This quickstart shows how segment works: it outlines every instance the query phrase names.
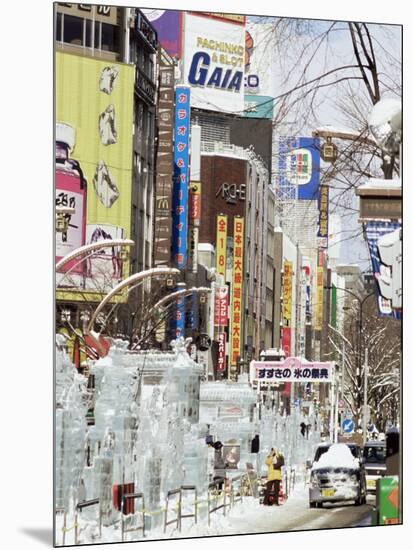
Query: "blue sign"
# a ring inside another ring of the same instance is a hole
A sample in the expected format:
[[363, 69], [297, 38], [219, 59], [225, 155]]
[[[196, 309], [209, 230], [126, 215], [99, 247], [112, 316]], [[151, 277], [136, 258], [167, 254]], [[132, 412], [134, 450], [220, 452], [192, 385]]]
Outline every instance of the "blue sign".
[[[172, 202], [172, 262], [178, 269], [182, 269], [186, 266], [187, 260], [188, 184], [190, 113], [190, 91], [189, 87], [178, 86], [175, 90], [175, 109], [174, 142], [173, 158], [174, 162]], [[184, 337], [185, 333], [185, 298], [179, 298], [171, 318], [170, 326], [172, 339]]]
[[379, 315], [382, 317], [391, 317], [401, 320], [401, 313], [398, 311], [393, 311], [391, 307], [391, 301], [388, 300], [381, 296], [377, 277], [380, 277], [380, 269], [381, 263], [377, 243], [379, 238], [395, 230], [400, 228], [400, 224], [396, 222], [374, 221], [369, 221], [364, 224], [364, 228], [370, 253], [372, 268], [376, 283], [376, 291], [378, 302]]
[[253, 118], [260, 118], [273, 119], [273, 110], [274, 100], [271, 96], [249, 95], [244, 95], [245, 108], [243, 115], [244, 117]]
[[178, 86], [175, 91], [175, 124], [174, 129], [175, 133], [173, 159], [174, 160], [173, 183], [172, 206], [172, 259], [173, 263], [178, 269], [182, 269], [186, 266], [187, 260], [187, 229], [188, 207], [188, 180], [189, 148], [190, 114], [190, 90], [188, 87]]
[[348, 418], [342, 422], [342, 429], [344, 433], [350, 433], [354, 431], [354, 423], [352, 419]]
[[296, 189], [296, 197], [301, 200], [317, 200], [319, 193], [320, 159], [320, 146], [318, 138], [296, 137], [292, 137], [278, 136], [278, 151], [276, 151], [278, 166], [276, 166], [277, 174], [277, 186], [280, 191], [280, 198], [285, 198], [285, 190], [291, 190], [292, 195]]

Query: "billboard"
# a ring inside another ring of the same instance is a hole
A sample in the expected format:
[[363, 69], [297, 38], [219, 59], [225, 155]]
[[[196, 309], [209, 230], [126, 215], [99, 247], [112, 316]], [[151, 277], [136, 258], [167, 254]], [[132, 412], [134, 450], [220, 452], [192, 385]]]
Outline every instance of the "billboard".
[[151, 23], [157, 32], [159, 42], [166, 52], [173, 57], [180, 58], [182, 51], [182, 18], [183, 12], [175, 10], [169, 10], [141, 8], [141, 10], [146, 17]]
[[295, 187], [297, 190], [296, 198], [303, 200], [317, 200], [319, 183], [320, 167], [319, 139], [317, 138], [278, 136], [274, 145], [273, 158], [273, 166], [277, 176], [276, 184], [281, 196], [285, 196], [285, 192]]
[[216, 240], [216, 267], [217, 273], [223, 275], [225, 281], [226, 271], [226, 254], [227, 240], [228, 224], [228, 220], [226, 215], [217, 215]]
[[175, 92], [175, 136], [173, 157], [174, 161], [173, 187], [172, 208], [172, 258], [174, 265], [179, 269], [186, 267], [187, 257], [187, 235], [188, 213], [188, 192], [189, 146], [190, 116], [190, 88], [182, 86], [177, 86]]
[[401, 313], [397, 311], [393, 311], [391, 301], [381, 296], [378, 283], [378, 279], [381, 275], [381, 262], [377, 244], [379, 238], [401, 227], [400, 223], [385, 221], [372, 221], [364, 223], [364, 229], [370, 254], [372, 268], [376, 283], [377, 298], [379, 315], [383, 317], [393, 317], [399, 320], [401, 319]]
[[[70, 149], [70, 159], [76, 162], [87, 185], [83, 198], [86, 209], [84, 236], [74, 244], [88, 244], [104, 239], [129, 238], [131, 222], [132, 144], [134, 67], [120, 63], [103, 61], [56, 51], [55, 81], [56, 97], [56, 126], [72, 128], [73, 143], [67, 143]], [[87, 262], [81, 274], [74, 273], [65, 279], [66, 291], [57, 291], [57, 299], [72, 300], [98, 299], [107, 288], [113, 286], [113, 280], [129, 275], [129, 262], [120, 260], [120, 250], [114, 247]], [[65, 182], [58, 176], [55, 180], [59, 190], [56, 194], [56, 202], [61, 205], [61, 192]], [[74, 218], [72, 222], [75, 226], [82, 223]], [[78, 185], [74, 181], [72, 187]], [[100, 277], [95, 277], [99, 271]]]
[[189, 219], [191, 224], [196, 226], [200, 226], [201, 216], [201, 183], [199, 182], [191, 181], [189, 191]]
[[238, 217], [234, 217], [234, 231], [233, 270], [232, 268], [233, 275], [231, 293], [232, 315], [231, 338], [231, 349], [230, 364], [235, 366], [238, 357], [240, 356], [242, 343], [241, 339], [242, 331], [242, 293], [243, 271], [243, 257], [244, 235], [244, 218]]
[[155, 266], [169, 265], [171, 253], [170, 247], [171, 239], [171, 211], [173, 163], [173, 129], [174, 97], [174, 69], [173, 60], [161, 50], [158, 57], [159, 69], [159, 91], [157, 108], [158, 128], [158, 142], [155, 196], [155, 222], [154, 231], [155, 235], [154, 258]]
[[244, 98], [245, 104], [245, 110], [242, 116], [249, 118], [257, 118], [261, 119], [264, 118], [272, 120], [273, 116], [273, 98], [266, 96], [261, 96], [249, 95], [245, 94]]
[[244, 108], [244, 57], [245, 43], [244, 26], [230, 22], [185, 13], [185, 22], [183, 68], [184, 83], [192, 87], [191, 106], [208, 110], [228, 112], [241, 112]]

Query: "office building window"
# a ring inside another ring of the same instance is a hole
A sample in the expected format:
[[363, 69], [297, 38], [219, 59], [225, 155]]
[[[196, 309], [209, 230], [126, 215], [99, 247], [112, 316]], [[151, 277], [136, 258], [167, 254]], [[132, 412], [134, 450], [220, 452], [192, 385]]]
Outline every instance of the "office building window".
[[105, 23], [101, 23], [101, 49], [106, 51], [110, 51], [114, 52], [119, 50], [120, 41], [119, 38], [119, 28], [113, 25]]
[[56, 16], [56, 41], [62, 42], [62, 15], [61, 13], [57, 13]]
[[72, 16], [65, 14], [63, 21], [63, 42], [80, 46], [84, 44], [84, 39], [83, 35], [84, 31], [84, 19], [82, 18]]

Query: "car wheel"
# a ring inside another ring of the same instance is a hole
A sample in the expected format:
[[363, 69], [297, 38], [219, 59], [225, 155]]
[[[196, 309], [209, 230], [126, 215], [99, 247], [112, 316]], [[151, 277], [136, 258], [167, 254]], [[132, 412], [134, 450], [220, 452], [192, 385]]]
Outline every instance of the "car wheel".
[[318, 503], [311, 501], [309, 503], [309, 507], [312, 508], [316, 508], [316, 504]]
[[359, 498], [355, 499], [355, 504], [356, 506], [360, 506], [363, 502], [361, 501], [363, 500], [361, 496]]
[[317, 508], [321, 508], [323, 507], [323, 503], [321, 502], [317, 502], [316, 505]]

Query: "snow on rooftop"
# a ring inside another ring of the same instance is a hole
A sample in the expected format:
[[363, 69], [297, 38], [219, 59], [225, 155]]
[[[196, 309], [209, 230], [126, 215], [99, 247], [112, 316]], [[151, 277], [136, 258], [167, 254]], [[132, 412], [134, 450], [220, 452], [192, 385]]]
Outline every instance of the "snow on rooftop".
[[338, 443], [332, 445], [327, 452], [323, 453], [317, 462], [315, 462], [313, 466], [313, 470], [317, 469], [328, 468], [359, 468], [359, 463], [358, 459], [354, 458], [348, 446], [344, 443]]
[[363, 184], [358, 187], [358, 189], [396, 189], [401, 188], [401, 182], [400, 178], [391, 179], [385, 180], [387, 179], [375, 178], [370, 178]]

